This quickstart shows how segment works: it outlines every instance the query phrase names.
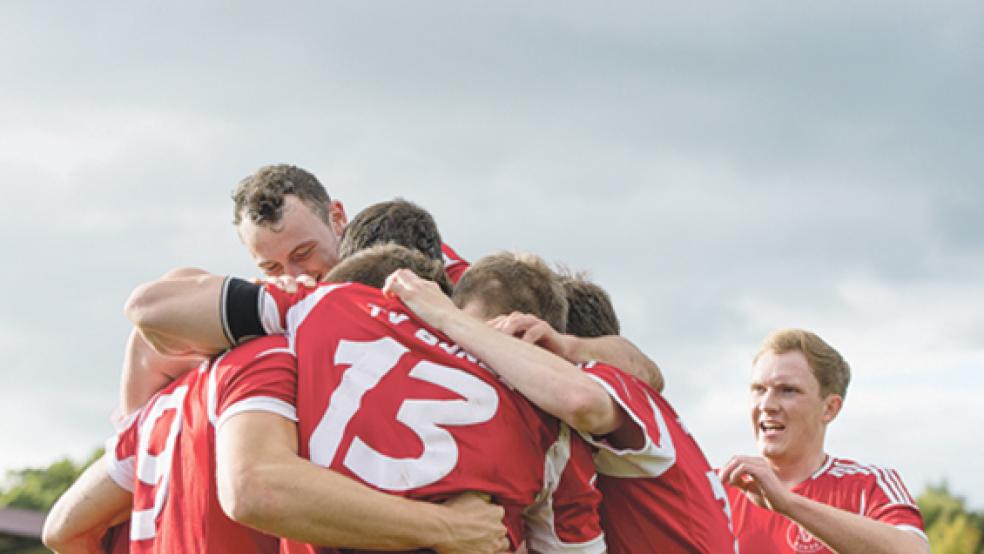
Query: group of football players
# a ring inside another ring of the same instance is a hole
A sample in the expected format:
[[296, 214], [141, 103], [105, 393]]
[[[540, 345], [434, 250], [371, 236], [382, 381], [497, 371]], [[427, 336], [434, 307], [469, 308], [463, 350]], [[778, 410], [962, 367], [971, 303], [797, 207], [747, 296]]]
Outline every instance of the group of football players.
[[400, 199], [371, 205], [349, 221], [340, 202], [331, 198], [313, 175], [293, 165], [265, 166], [241, 182], [234, 193], [234, 222], [241, 239], [267, 278], [253, 281], [181, 267], [135, 289], [124, 308], [135, 327], [126, 347], [117, 432], [108, 442], [106, 452], [59, 500], [45, 524], [44, 542], [57, 552], [294, 552], [431, 550], [442, 553], [533, 552], [927, 552], [919, 513], [896, 472], [828, 456], [823, 449], [824, 431], [841, 407], [850, 373], [841, 356], [813, 333], [789, 328], [770, 335], [754, 362], [751, 392], [753, 424], [762, 456], [736, 456], [715, 472], [662, 392], [664, 378], [658, 366], [619, 333], [618, 319], [606, 292], [580, 275], [553, 269], [532, 254], [497, 253], [468, 264], [444, 243], [429, 212]]

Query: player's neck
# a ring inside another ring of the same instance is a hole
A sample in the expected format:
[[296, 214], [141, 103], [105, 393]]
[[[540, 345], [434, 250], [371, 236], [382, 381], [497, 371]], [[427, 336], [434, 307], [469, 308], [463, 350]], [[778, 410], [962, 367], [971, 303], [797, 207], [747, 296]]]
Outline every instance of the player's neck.
[[800, 456], [794, 459], [770, 460], [771, 464], [779, 479], [786, 488], [790, 489], [807, 480], [823, 466], [827, 459], [827, 455], [821, 449], [806, 455]]

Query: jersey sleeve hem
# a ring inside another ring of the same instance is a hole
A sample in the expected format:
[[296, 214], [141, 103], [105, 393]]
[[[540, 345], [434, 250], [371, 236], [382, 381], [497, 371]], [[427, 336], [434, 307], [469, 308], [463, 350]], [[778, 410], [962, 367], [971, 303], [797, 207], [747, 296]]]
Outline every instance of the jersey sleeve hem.
[[105, 452], [103, 456], [107, 469], [107, 473], [113, 482], [128, 492], [133, 493], [134, 489], [135, 470], [134, 466], [135, 462], [135, 458], [131, 456], [123, 460], [118, 460], [115, 455], [117, 438], [114, 436], [106, 441]]
[[606, 552], [606, 546], [604, 533], [600, 533], [597, 537], [587, 541], [578, 543], [565, 543], [553, 537], [538, 538], [532, 535], [528, 541], [530, 550], [543, 554], [558, 553], [591, 554], [601, 554]]
[[657, 407], [647, 397], [663, 441], [659, 444], [654, 442], [642, 419], [605, 380], [588, 372], [588, 376], [602, 386], [628, 416], [633, 424], [642, 431], [645, 439], [644, 445], [638, 449], [619, 449], [586, 433], [579, 433], [587, 442], [600, 450], [594, 457], [599, 473], [615, 477], [657, 477], [674, 465], [676, 458], [676, 453], [668, 430]]
[[912, 525], [902, 524], [893, 526], [902, 531], [916, 534], [924, 540], [929, 541], [928, 537], [924, 531], [918, 527]]
[[294, 422], [298, 421], [296, 411], [296, 407], [278, 398], [258, 396], [245, 399], [235, 403], [226, 408], [218, 418], [216, 425], [216, 432], [220, 429], [224, 423], [234, 416], [246, 412], [266, 412], [278, 415]]

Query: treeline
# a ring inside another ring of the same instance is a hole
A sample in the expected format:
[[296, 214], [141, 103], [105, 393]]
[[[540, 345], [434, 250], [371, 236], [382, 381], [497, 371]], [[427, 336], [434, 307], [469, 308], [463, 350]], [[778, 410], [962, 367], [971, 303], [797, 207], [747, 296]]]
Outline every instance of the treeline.
[[[968, 509], [964, 498], [951, 492], [946, 481], [936, 485], [930, 485], [916, 498], [924, 517], [927, 531], [934, 554], [984, 554], [984, 511], [973, 511]], [[76, 463], [66, 458], [57, 461], [45, 468], [10, 471], [0, 489], [0, 508], [7, 507], [48, 511], [57, 499], [78, 477], [84, 469], [102, 455], [102, 449], [95, 451], [85, 462]]]

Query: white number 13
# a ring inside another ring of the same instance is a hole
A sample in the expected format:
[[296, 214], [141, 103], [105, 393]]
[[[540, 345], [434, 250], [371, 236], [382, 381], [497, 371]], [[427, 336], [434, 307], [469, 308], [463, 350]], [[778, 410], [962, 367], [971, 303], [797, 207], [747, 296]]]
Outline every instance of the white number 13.
[[[420, 361], [409, 372], [410, 376], [448, 389], [462, 396], [464, 400], [438, 400], [406, 399], [400, 406], [395, 418], [416, 433], [423, 445], [423, 452], [418, 458], [395, 458], [379, 452], [356, 435], [342, 463], [366, 482], [382, 489], [398, 491], [414, 489], [436, 482], [452, 471], [458, 460], [458, 447], [452, 435], [439, 425], [470, 425], [486, 422], [494, 416], [498, 407], [498, 394], [492, 386], [465, 371], [427, 361]], [[408, 349], [393, 338], [386, 337], [370, 342], [340, 341], [335, 354], [334, 365], [346, 364], [351, 365], [330, 398], [326, 412], [311, 435], [309, 447], [312, 462], [328, 468], [335, 457], [347, 425], [359, 410], [363, 396], [377, 385], [386, 374], [393, 369]]]

